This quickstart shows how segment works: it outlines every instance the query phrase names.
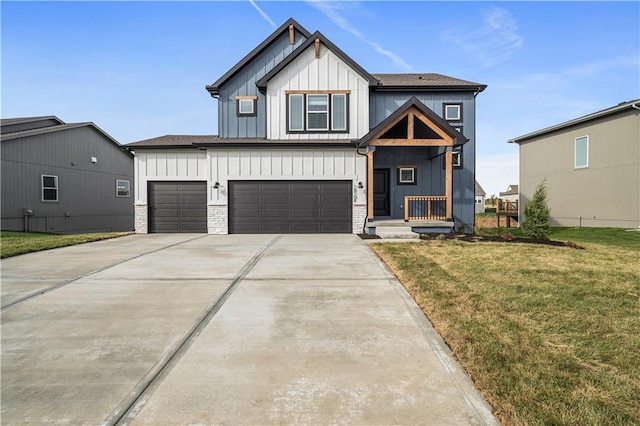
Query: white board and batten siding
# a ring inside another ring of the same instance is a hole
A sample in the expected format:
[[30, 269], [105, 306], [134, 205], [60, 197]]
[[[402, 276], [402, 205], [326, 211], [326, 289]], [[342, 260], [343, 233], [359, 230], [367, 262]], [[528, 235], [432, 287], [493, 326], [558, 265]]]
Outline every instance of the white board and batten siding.
[[[148, 228], [148, 219], [147, 215], [148, 197], [147, 190], [148, 182], [159, 181], [206, 181], [207, 189], [208, 219], [208, 233], [213, 234], [224, 234], [228, 232], [228, 190], [230, 181], [247, 180], [263, 181], [268, 180], [338, 180], [351, 181], [353, 189], [353, 228], [356, 233], [366, 216], [366, 157], [357, 154], [354, 148], [283, 149], [275, 150], [248, 148], [246, 149], [194, 151], [151, 151], [136, 153], [135, 158], [135, 220], [136, 232], [146, 233]], [[219, 188], [214, 188], [217, 181]], [[359, 188], [360, 181], [363, 187]]]
[[[347, 64], [322, 44], [319, 57], [315, 58], [315, 48], [311, 46], [274, 77], [267, 85], [267, 138], [275, 140], [324, 139], [357, 139], [363, 137], [369, 130], [369, 87], [368, 82]], [[349, 133], [287, 133], [287, 91], [316, 91], [344, 90], [349, 90]]]
[[[257, 149], [247, 150], [212, 150], [208, 151], [210, 176], [208, 178], [210, 183], [219, 182], [220, 188], [211, 191], [210, 205], [228, 205], [228, 181], [241, 180], [348, 180], [353, 182], [354, 194], [354, 205], [366, 203], [366, 157], [357, 154], [354, 149], [318, 149], [262, 150]], [[359, 181], [363, 183], [363, 188], [358, 188]]]
[[150, 181], [207, 181], [208, 171], [207, 155], [205, 151], [180, 151], [176, 150], [166, 151], [139, 151], [135, 156], [135, 177], [135, 204], [147, 205], [147, 183]]

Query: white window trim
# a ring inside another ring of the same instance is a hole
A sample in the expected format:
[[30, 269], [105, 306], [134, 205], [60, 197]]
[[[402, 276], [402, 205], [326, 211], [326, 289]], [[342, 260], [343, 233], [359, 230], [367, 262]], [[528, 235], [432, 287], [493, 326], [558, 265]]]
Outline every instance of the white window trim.
[[[412, 184], [416, 182], [415, 169], [416, 168], [410, 167], [400, 167], [399, 170], [399, 176], [398, 174], [399, 183], [408, 184], [408, 183]], [[402, 178], [403, 171], [411, 171], [412, 176], [411, 180], [406, 180]]]
[[[288, 118], [288, 130], [295, 132], [301, 132], [305, 130], [305, 113], [304, 109], [305, 101], [305, 95], [301, 94], [291, 94], [287, 96], [289, 96], [288, 114], [287, 120]], [[291, 102], [294, 97], [300, 97], [302, 100], [301, 104], [303, 109], [301, 112], [302, 116], [301, 125], [299, 128], [294, 128], [291, 123], [291, 119], [292, 115], [291, 113], [292, 109], [291, 106]]]
[[[45, 174], [41, 175], [41, 201], [44, 202], [58, 202], [59, 200], [59, 196], [58, 176], [56, 175], [43, 175]], [[45, 200], [44, 194], [45, 190], [46, 189], [55, 189], [55, 193], [56, 197], [55, 200]], [[45, 177], [50, 178], [54, 178], [54, 181], [55, 187], [45, 187], [44, 184], [44, 179]]]
[[[331, 131], [346, 131], [348, 126], [347, 121], [347, 112], [348, 108], [347, 101], [348, 98], [346, 94], [331, 94], [331, 103], [330, 101], [331, 109]], [[334, 106], [334, 99], [339, 96], [344, 98], [344, 113], [343, 117], [344, 121], [344, 128], [337, 128], [334, 124], [335, 111]]]
[[[116, 197], [121, 198], [130, 198], [131, 196], [131, 185], [129, 180], [117, 179], [116, 182]], [[118, 188], [120, 184], [120, 182], [127, 182], [128, 184], [128, 190], [127, 195], [119, 195], [119, 191]]]
[[[306, 97], [306, 131], [329, 131], [330, 127], [330, 116], [329, 118], [330, 110], [330, 98], [328, 94], [317, 94], [308, 94]], [[326, 100], [326, 111], [310, 111], [309, 106], [309, 100], [311, 96], [324, 96]], [[312, 128], [308, 126], [310, 122], [309, 117], [310, 114], [326, 114], [327, 118], [326, 123], [326, 127], [322, 128]]]
[[[254, 113], [254, 103], [255, 103], [253, 99], [238, 99], [239, 104], [238, 105], [238, 111], [240, 115], [253, 115]], [[246, 107], [247, 103], [250, 107], [250, 111], [243, 111], [243, 103]]]
[[[445, 104], [444, 108], [445, 114], [445, 120], [452, 121], [462, 121], [462, 116], [461, 111], [462, 109], [461, 104]], [[448, 109], [451, 107], [455, 107], [457, 110], [457, 116], [455, 117], [450, 117], [448, 113]]]
[[452, 152], [452, 167], [461, 167], [462, 165], [462, 151], [460, 150], [455, 150], [453, 151]]
[[[589, 166], [589, 136], [587, 135], [583, 135], [585, 136], [581, 136], [574, 139], [574, 169], [581, 169], [588, 168]], [[578, 140], [582, 140], [583, 139], [587, 140], [586, 141], [586, 164], [584, 165], [578, 165], [577, 162], [577, 150]]]

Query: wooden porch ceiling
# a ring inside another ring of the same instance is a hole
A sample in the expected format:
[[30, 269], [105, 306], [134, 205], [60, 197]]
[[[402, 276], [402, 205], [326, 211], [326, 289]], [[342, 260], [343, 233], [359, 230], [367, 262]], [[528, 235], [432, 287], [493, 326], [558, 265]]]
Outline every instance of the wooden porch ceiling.
[[[430, 118], [417, 109], [415, 106], [410, 106], [405, 112], [394, 119], [381, 129], [372, 139], [369, 145], [378, 146], [451, 146], [455, 145], [455, 138], [452, 137]], [[404, 120], [406, 116], [407, 120], [406, 129], [407, 138], [385, 138], [384, 135]], [[420, 138], [416, 136], [415, 120], [422, 122], [431, 132], [440, 138]]]

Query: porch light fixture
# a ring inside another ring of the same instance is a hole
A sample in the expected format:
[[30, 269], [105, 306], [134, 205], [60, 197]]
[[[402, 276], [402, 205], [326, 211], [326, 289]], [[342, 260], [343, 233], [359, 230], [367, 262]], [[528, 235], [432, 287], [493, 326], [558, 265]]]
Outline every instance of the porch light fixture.
[[213, 189], [219, 189], [220, 187], [220, 186], [219, 182], [216, 181], [213, 187]]

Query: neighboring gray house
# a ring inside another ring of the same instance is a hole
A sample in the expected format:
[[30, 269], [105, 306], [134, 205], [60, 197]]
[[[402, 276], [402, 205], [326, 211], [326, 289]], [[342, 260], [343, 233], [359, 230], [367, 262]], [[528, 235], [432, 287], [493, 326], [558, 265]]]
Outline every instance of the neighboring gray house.
[[485, 212], [485, 207], [486, 193], [477, 181], [475, 181], [475, 212], [476, 214]]
[[487, 86], [437, 74], [370, 74], [319, 32], [311, 33], [291, 18], [215, 82], [205, 88], [211, 96], [218, 99], [218, 136], [163, 136], [126, 145], [135, 153], [135, 187], [136, 232], [207, 232], [213, 234], [241, 233], [374, 232], [390, 220], [399, 221], [416, 231], [463, 229], [472, 233], [474, 221], [475, 141], [475, 98]]
[[77, 233], [133, 230], [133, 159], [130, 153], [122, 149], [119, 143], [93, 123], [66, 123], [54, 116], [1, 119], [1, 166], [2, 164], [1, 230], [59, 233]]
[[551, 212], [552, 226], [578, 226], [640, 228], [640, 99], [636, 99], [553, 126], [515, 138], [508, 142], [518, 144], [520, 160], [520, 205], [522, 211], [526, 202], [531, 199], [536, 187], [543, 179], [547, 178], [548, 202]]
[[519, 186], [515, 184], [513, 184], [508, 186], [506, 191], [502, 192], [499, 193], [499, 198], [503, 200], [504, 201], [509, 201], [513, 202], [518, 201], [519, 197]]

